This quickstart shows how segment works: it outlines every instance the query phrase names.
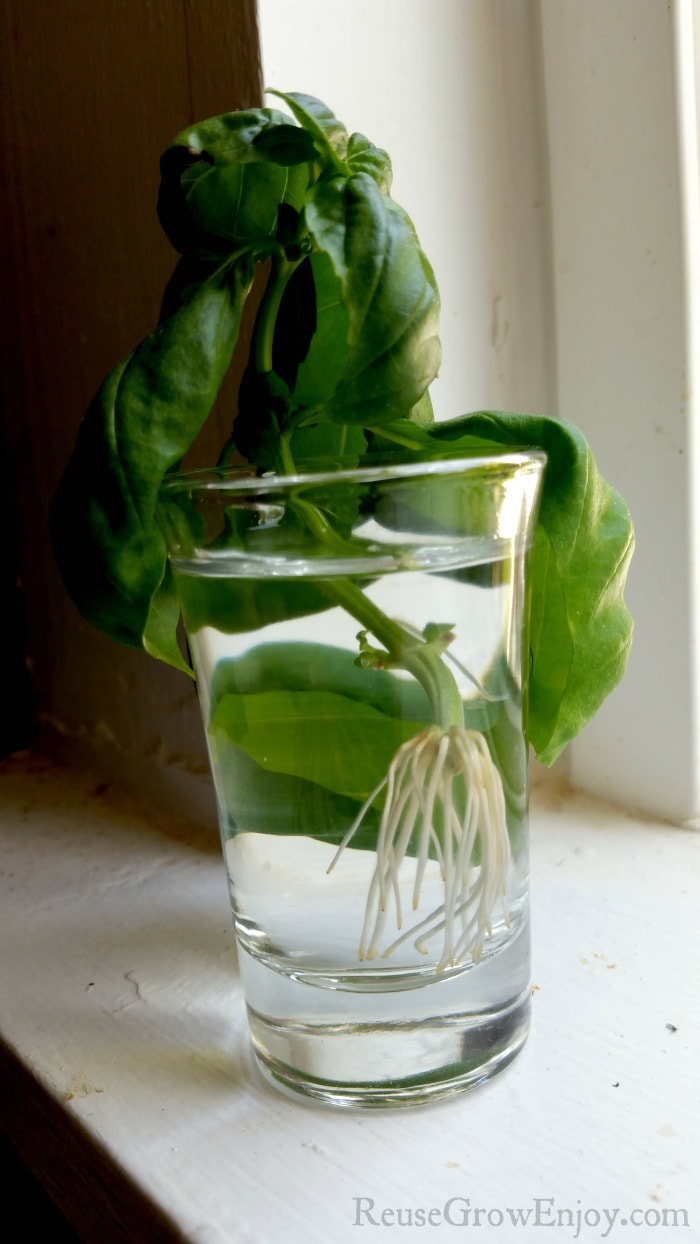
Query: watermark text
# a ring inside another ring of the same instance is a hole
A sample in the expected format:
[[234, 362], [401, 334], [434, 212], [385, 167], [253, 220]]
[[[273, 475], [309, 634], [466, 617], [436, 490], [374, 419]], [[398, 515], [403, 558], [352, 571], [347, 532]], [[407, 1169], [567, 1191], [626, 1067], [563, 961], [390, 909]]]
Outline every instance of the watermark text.
[[473, 1229], [507, 1229], [525, 1227], [554, 1227], [576, 1241], [585, 1227], [587, 1235], [593, 1231], [603, 1240], [608, 1239], [617, 1227], [690, 1228], [687, 1209], [634, 1207], [624, 1213], [620, 1208], [584, 1207], [579, 1200], [575, 1207], [558, 1205], [554, 1197], [534, 1198], [528, 1205], [521, 1207], [482, 1206], [465, 1196], [454, 1196], [437, 1205], [392, 1206], [380, 1204], [371, 1196], [353, 1197], [353, 1225], [359, 1228], [388, 1227], [449, 1227]]

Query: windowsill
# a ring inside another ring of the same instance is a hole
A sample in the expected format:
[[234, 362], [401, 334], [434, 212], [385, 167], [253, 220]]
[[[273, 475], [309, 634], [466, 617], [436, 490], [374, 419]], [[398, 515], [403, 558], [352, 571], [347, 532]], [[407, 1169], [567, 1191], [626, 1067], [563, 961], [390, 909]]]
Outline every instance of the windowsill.
[[[641, 821], [590, 799], [539, 786], [532, 796], [532, 886], [534, 917], [533, 1024], [530, 1040], [515, 1063], [487, 1086], [451, 1102], [403, 1113], [336, 1113], [287, 1099], [269, 1088], [253, 1065], [237, 976], [226, 885], [218, 845], [211, 836], [125, 806], [113, 792], [44, 759], [23, 756], [0, 765], [3, 839], [0, 1020], [3, 1126], [86, 1241], [195, 1241], [200, 1244], [285, 1240], [339, 1244], [357, 1239], [355, 1198], [372, 1198], [375, 1219], [383, 1210], [442, 1207], [451, 1197], [494, 1212], [482, 1239], [540, 1240], [534, 1201], [542, 1197], [540, 1226], [555, 1224], [558, 1211], [619, 1210], [618, 1222], [639, 1206], [660, 1244], [673, 1230], [661, 1225], [664, 1209], [685, 1209], [697, 1233], [700, 1213], [691, 1167], [697, 1117], [692, 1086], [696, 1084], [699, 834], [654, 822]], [[507, 1207], [531, 1209], [530, 1228], [498, 1226]], [[397, 1239], [433, 1239], [430, 1232], [407, 1228], [388, 1212]], [[604, 1217], [597, 1229], [582, 1227], [578, 1239], [597, 1239], [608, 1229]], [[556, 1240], [574, 1239], [574, 1227], [564, 1226]]]

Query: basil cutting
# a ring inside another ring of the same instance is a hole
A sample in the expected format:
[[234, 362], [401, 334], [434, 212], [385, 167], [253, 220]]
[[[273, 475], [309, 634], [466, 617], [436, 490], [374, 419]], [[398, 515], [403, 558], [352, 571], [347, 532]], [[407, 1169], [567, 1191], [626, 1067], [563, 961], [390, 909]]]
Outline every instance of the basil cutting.
[[[207, 120], [178, 134], [162, 157], [158, 218], [181, 257], [164, 296], [160, 321], [143, 343], [106, 378], [84, 417], [74, 452], [54, 498], [50, 521], [55, 553], [66, 587], [84, 616], [107, 635], [185, 670], [177, 639], [179, 610], [156, 513], [160, 490], [207, 420], [231, 361], [256, 265], [267, 270], [234, 423], [219, 462], [241, 455], [260, 470], [291, 473], [300, 458], [365, 462], [377, 451], [428, 461], [453, 453], [487, 453], [502, 447], [542, 448], [549, 457], [531, 567], [531, 664], [526, 707], [526, 733], [540, 759], [550, 764], [595, 712], [624, 672], [633, 627], [622, 596], [634, 538], [625, 501], [601, 478], [583, 434], [565, 422], [534, 416], [481, 412], [445, 424], [432, 422], [429, 388], [439, 369], [438, 293], [433, 273], [405, 211], [390, 197], [391, 168], [388, 156], [362, 135], [351, 135], [324, 104], [304, 94], [279, 95], [290, 112], [259, 108]], [[427, 634], [418, 646], [374, 618], [371, 629], [422, 685], [431, 687], [440, 728], [451, 729], [458, 709]], [[342, 695], [334, 706], [329, 690], [305, 690], [275, 689], [280, 726], [294, 696], [309, 706], [309, 737], [315, 738], [325, 717], [368, 718], [370, 737], [382, 714]], [[254, 712], [243, 696], [237, 707], [223, 699], [218, 715], [232, 733], [242, 730], [241, 715]], [[323, 593], [298, 585], [296, 607], [301, 615], [327, 606]], [[272, 591], [250, 600], [250, 616], [276, 616], [279, 600]], [[340, 518], [335, 539], [351, 538], [355, 515], [350, 507]], [[317, 773], [299, 768], [309, 753], [301, 749], [294, 772], [317, 786]], [[364, 604], [347, 596], [346, 607], [366, 627]], [[328, 788], [342, 800], [360, 797], [339, 781]], [[321, 519], [307, 509], [298, 520], [317, 533]], [[260, 765], [259, 748], [250, 742], [248, 759]], [[222, 618], [226, 613], [226, 587], [218, 588]], [[389, 753], [403, 742], [395, 729]]]

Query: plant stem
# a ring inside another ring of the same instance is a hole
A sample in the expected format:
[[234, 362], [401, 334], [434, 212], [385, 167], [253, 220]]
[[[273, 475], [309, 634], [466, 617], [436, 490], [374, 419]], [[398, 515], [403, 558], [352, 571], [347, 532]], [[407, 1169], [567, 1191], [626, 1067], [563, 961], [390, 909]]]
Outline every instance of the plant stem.
[[[324, 593], [341, 606], [376, 638], [385, 648], [392, 664], [403, 668], [415, 677], [425, 691], [432, 709], [435, 724], [445, 729], [464, 724], [463, 704], [455, 679], [439, 653], [429, 642], [408, 631], [378, 608], [354, 582], [345, 577], [325, 580], [323, 586]], [[309, 528], [321, 542], [347, 556], [355, 551], [342, 537], [338, 537], [318, 507], [302, 499], [296, 499], [294, 505]], [[296, 470], [290, 447], [290, 433], [280, 438], [280, 462], [285, 473], [294, 474]]]
[[271, 269], [264, 293], [259, 306], [255, 324], [252, 354], [255, 369], [260, 375], [273, 371], [273, 345], [276, 322], [282, 299], [289, 280], [301, 261], [297, 260], [291, 261], [278, 254], [271, 259]]
[[424, 689], [431, 705], [435, 723], [444, 728], [465, 723], [463, 705], [455, 679], [441, 657], [430, 644], [407, 631], [398, 623], [389, 618], [351, 580], [329, 580], [323, 589], [375, 636], [386, 649], [393, 663], [403, 668], [414, 676]]

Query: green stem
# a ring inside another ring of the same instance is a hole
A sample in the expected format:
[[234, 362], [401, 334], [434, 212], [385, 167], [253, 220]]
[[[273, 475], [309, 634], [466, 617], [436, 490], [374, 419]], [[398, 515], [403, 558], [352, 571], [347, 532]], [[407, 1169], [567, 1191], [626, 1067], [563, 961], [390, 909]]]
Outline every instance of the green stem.
[[[291, 503], [295, 511], [302, 519], [307, 527], [319, 541], [333, 551], [340, 557], [357, 557], [358, 542], [348, 541], [336, 532], [319, 507], [299, 497], [295, 497]], [[291, 439], [296, 426], [292, 422], [285, 431], [280, 434], [279, 449], [279, 460], [282, 471], [287, 475], [295, 475], [297, 470], [290, 448]]]
[[259, 306], [256, 318], [252, 348], [252, 357], [256, 371], [261, 375], [273, 371], [273, 349], [274, 335], [277, 317], [286, 287], [293, 273], [302, 260], [291, 261], [279, 255], [272, 258], [271, 269], [264, 293]]
[[351, 581], [345, 579], [328, 581], [324, 586], [324, 591], [331, 596], [382, 643], [394, 663], [402, 667], [414, 676], [424, 689], [431, 705], [436, 724], [444, 728], [464, 724], [463, 704], [455, 679], [441, 657], [425, 640], [419, 639], [386, 615]]
[[[439, 654], [428, 642], [419, 638], [391, 619], [368, 598], [363, 591], [347, 578], [324, 580], [323, 587], [324, 593], [341, 606], [376, 638], [385, 648], [393, 664], [398, 665], [414, 676], [424, 689], [431, 705], [435, 723], [444, 728], [465, 723], [463, 705], [455, 679]], [[342, 554], [356, 552], [333, 529], [318, 508], [312, 504], [297, 498], [293, 504], [309, 528], [322, 543]], [[285, 473], [294, 474], [296, 470], [290, 447], [291, 432], [280, 437], [280, 462]]]

